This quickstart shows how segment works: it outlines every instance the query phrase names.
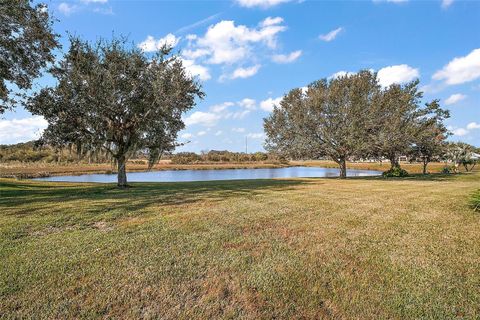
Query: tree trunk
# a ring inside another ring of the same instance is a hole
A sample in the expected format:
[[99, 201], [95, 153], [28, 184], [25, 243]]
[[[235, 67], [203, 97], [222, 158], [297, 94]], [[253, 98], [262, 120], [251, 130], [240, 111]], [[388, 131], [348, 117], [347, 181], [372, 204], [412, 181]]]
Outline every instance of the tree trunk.
[[391, 169], [398, 168], [400, 167], [399, 160], [398, 162], [398, 157], [395, 155], [391, 155], [389, 158], [391, 165]]
[[424, 158], [423, 163], [423, 175], [426, 175], [427, 173], [427, 167], [428, 163], [427, 159]]
[[346, 160], [344, 159], [339, 159], [338, 163], [340, 167], [340, 177], [341, 179], [345, 179], [347, 177], [346, 168]]
[[120, 188], [126, 188], [127, 186], [126, 166], [126, 161], [125, 156], [121, 156], [117, 158], [117, 164], [118, 168], [117, 177], [118, 182], [117, 186]]

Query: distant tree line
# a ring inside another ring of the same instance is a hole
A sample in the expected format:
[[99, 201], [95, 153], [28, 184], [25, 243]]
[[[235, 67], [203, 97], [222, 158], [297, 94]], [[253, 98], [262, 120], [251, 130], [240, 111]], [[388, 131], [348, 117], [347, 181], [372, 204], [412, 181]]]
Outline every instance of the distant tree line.
[[[380, 86], [376, 74], [366, 69], [353, 75], [347, 75], [331, 79], [321, 79], [310, 84], [306, 89], [300, 88], [293, 89], [285, 95], [279, 105], [275, 106], [270, 116], [264, 120], [264, 128], [267, 136], [266, 145], [267, 150], [290, 159], [319, 159], [328, 158], [336, 162], [340, 169], [340, 177], [346, 178], [346, 161], [354, 159], [387, 159], [392, 165], [387, 175], [405, 175], [405, 171], [400, 168], [399, 156], [408, 156], [416, 158], [423, 162], [425, 174], [428, 163], [435, 159], [445, 159], [451, 150], [463, 149], [458, 145], [454, 146], [445, 143], [449, 133], [443, 122], [449, 116], [449, 112], [441, 108], [438, 99], [421, 105], [423, 93], [418, 90], [419, 80], [404, 84], [393, 84], [386, 88]], [[471, 149], [460, 157], [466, 158], [474, 151]], [[458, 163], [463, 161], [451, 158], [453, 162]]]
[[[79, 162], [86, 163], [107, 163], [113, 160], [108, 152], [92, 152], [88, 149], [84, 150], [78, 149], [75, 145], [67, 146], [60, 148], [38, 143], [42, 141], [31, 141], [29, 142], [10, 145], [0, 145], [0, 162], [15, 162], [28, 163], [32, 162], [53, 163], [75, 163]], [[161, 156], [163, 160], [170, 160], [174, 164], [216, 163], [220, 162], [225, 163], [256, 162], [267, 161], [277, 161], [278, 159], [273, 156], [263, 152], [248, 153], [214, 150], [203, 151], [199, 154], [191, 152], [167, 153]], [[140, 150], [130, 158], [134, 160], [148, 161], [148, 154]]]
[[18, 162], [27, 163], [31, 162], [54, 163], [72, 163], [76, 162], [95, 163], [105, 163], [112, 160], [106, 152], [100, 152], [94, 153], [87, 150], [82, 150], [73, 145], [61, 147], [56, 147], [39, 143], [40, 141], [31, 141], [27, 142], [10, 145], [0, 145], [0, 162]]
[[176, 153], [170, 156], [171, 162], [175, 164], [189, 164], [207, 162], [233, 162], [237, 163], [242, 162], [258, 162], [270, 160], [273, 161], [277, 159], [263, 152], [249, 153], [233, 152], [225, 150], [221, 151], [215, 150], [209, 151], [204, 151], [199, 154], [192, 152], [184, 152]]

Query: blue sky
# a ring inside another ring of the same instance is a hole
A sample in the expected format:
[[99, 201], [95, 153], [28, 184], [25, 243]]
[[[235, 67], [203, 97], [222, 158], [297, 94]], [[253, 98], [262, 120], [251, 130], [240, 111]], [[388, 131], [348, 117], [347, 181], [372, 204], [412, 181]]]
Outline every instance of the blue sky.
[[[180, 133], [180, 141], [190, 141], [179, 150], [194, 151], [221, 149], [244, 151], [247, 136], [249, 151], [261, 151], [264, 137], [262, 125], [263, 119], [286, 92], [295, 87], [302, 87], [315, 80], [361, 69], [372, 69], [379, 72], [381, 84], [408, 81], [418, 77], [425, 94], [425, 102], [435, 98], [441, 99], [441, 104], [452, 112], [447, 124], [454, 134], [450, 140], [461, 140], [480, 147], [480, 1], [379, 1], [298, 1], [276, 0], [190, 1], [141, 1], [80, 0], [76, 1], [48, 1], [49, 9], [59, 21], [55, 23], [55, 29], [61, 36], [64, 52], [68, 48], [67, 31], [93, 41], [100, 37], [111, 38], [113, 33], [124, 35], [148, 52], [165, 42], [176, 44], [189, 71], [201, 79], [206, 98], [184, 117], [188, 127]], [[30, 140], [38, 135], [46, 124], [44, 120], [20, 109], [6, 113], [0, 121], [0, 143], [12, 143]], [[37, 87], [53, 83], [49, 76], [37, 80]]]

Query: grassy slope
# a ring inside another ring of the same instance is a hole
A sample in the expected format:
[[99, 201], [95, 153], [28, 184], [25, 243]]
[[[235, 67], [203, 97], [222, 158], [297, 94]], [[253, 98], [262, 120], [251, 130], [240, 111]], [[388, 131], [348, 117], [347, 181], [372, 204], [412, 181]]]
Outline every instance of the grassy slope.
[[153, 317], [192, 319], [218, 317], [273, 318], [480, 318], [480, 216], [469, 208], [468, 199], [473, 190], [479, 187], [479, 172], [455, 176], [385, 180], [378, 178], [348, 179], [306, 179], [181, 183], [141, 183], [126, 191], [117, 190], [111, 185], [46, 183], [0, 179], [0, 318], [18, 317], [51, 318], [78, 317], [90, 318], [109, 316], [130, 318]]

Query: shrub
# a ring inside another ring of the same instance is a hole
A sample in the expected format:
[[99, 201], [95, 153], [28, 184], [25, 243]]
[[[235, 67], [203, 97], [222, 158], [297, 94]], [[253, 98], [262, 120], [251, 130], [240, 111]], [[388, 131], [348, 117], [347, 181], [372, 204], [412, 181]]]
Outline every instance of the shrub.
[[201, 161], [202, 160], [200, 156], [195, 153], [191, 152], [179, 152], [181, 153], [174, 154], [171, 159], [172, 164], [189, 164]]
[[456, 170], [454, 166], [446, 166], [442, 169], [441, 173], [443, 174], [447, 174], [456, 173]]
[[399, 167], [395, 167], [387, 171], [383, 172], [382, 176], [385, 177], [404, 177], [408, 176], [408, 172], [405, 170]]

